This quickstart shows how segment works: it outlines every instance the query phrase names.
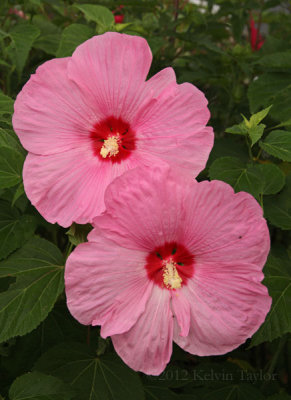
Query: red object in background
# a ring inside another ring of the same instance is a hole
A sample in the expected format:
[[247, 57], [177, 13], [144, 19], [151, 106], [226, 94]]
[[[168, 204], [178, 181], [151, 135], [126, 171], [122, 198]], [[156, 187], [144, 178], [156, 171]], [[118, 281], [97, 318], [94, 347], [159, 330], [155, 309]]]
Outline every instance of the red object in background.
[[10, 8], [8, 12], [8, 14], [12, 15], [12, 14], [16, 15], [21, 18], [24, 19], [28, 19], [28, 16], [24, 14], [25, 13], [21, 10], [19, 10], [15, 8]]
[[114, 15], [115, 23], [122, 23], [124, 19], [124, 15]]
[[259, 30], [255, 27], [255, 23], [251, 15], [250, 20], [250, 39], [251, 47], [253, 51], [257, 51], [261, 48], [264, 43], [264, 40], [258, 31]]

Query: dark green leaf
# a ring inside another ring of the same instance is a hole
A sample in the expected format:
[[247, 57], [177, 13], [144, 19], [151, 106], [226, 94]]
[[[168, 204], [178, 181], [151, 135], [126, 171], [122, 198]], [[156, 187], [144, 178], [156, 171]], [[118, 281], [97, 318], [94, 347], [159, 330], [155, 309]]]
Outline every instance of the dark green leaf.
[[0, 277], [12, 276], [16, 277], [16, 283], [10, 286], [8, 290], [0, 294], [0, 342], [4, 341], [12, 337], [26, 334], [36, 327], [42, 321], [46, 318], [63, 289], [63, 267], [64, 261], [59, 249], [49, 242], [43, 239], [37, 238], [32, 239], [19, 250], [13, 254], [6, 260], [0, 263]]
[[275, 130], [268, 135], [264, 141], [260, 142], [260, 147], [268, 153], [275, 157], [276, 157], [285, 161], [291, 161], [291, 132], [280, 130]]
[[36, 221], [34, 217], [29, 215], [21, 215], [17, 209], [13, 208], [7, 203], [3, 201], [0, 201], [0, 259], [7, 257], [11, 252], [20, 247], [33, 235], [35, 229]]
[[138, 375], [124, 364], [115, 354], [107, 354], [100, 356], [96, 356], [96, 353], [90, 350], [87, 346], [76, 343], [66, 343], [56, 347], [44, 354], [36, 364], [35, 368], [45, 373], [51, 374], [58, 377], [66, 382], [71, 384], [74, 389], [80, 393], [77, 395], [78, 400], [129, 400], [144, 399], [144, 391]]
[[268, 287], [268, 290], [273, 300], [271, 309], [267, 316], [265, 321], [258, 331], [254, 335], [251, 342], [251, 346], [254, 346], [266, 341], [271, 341], [278, 337], [282, 336], [286, 333], [291, 331], [291, 316], [290, 312], [291, 302], [291, 279], [290, 260], [280, 259], [270, 255], [264, 270], [265, 274], [264, 284]]
[[282, 189], [285, 184], [285, 176], [279, 167], [273, 164], [260, 164], [255, 167], [258, 173], [261, 178], [260, 193], [267, 195], [276, 194]]
[[[205, 395], [201, 396], [201, 400], [258, 400], [262, 400], [266, 398], [263, 395], [253, 384], [242, 383], [237, 385], [232, 384], [232, 385], [222, 387], [214, 388], [207, 393]], [[195, 396], [195, 391], [193, 393]]]
[[74, 392], [69, 386], [65, 384], [58, 378], [43, 374], [39, 372], [31, 372], [17, 378], [13, 383], [9, 391], [9, 396], [10, 400], [71, 400], [74, 396]]
[[209, 175], [211, 180], [218, 179], [230, 184], [234, 188], [236, 192], [241, 191], [246, 191], [252, 194], [256, 197], [259, 195], [261, 182], [257, 172], [252, 166], [247, 166], [241, 161], [237, 158], [233, 157], [223, 157], [218, 159], [213, 162], [209, 169]]
[[42, 16], [36, 14], [33, 18], [33, 24], [40, 30], [40, 34], [38, 38], [34, 41], [33, 46], [35, 48], [40, 49], [44, 51], [49, 54], [55, 55], [57, 51], [61, 38], [61, 30], [55, 25], [53, 23]]
[[71, 56], [76, 47], [94, 35], [91, 28], [85, 25], [77, 24], [72, 24], [67, 27], [63, 31], [60, 43], [56, 55], [58, 57], [64, 57]]
[[13, 63], [15, 64], [18, 73], [20, 76], [24, 67], [30, 50], [35, 40], [39, 36], [40, 32], [36, 26], [26, 23], [22, 23], [14, 26], [10, 32], [10, 36], [12, 40], [10, 45], [7, 50], [10, 57]]
[[13, 106], [14, 102], [13, 99], [8, 96], [4, 95], [1, 91], [0, 94], [0, 115], [8, 113], [9, 114], [13, 113]]
[[22, 181], [22, 169], [24, 161], [24, 155], [15, 150], [11, 148], [2, 146], [0, 149], [0, 189], [4, 188], [8, 188], [14, 186]]
[[267, 197], [264, 201], [264, 210], [266, 218], [275, 226], [279, 227], [284, 230], [291, 230], [291, 174], [286, 179], [286, 184], [282, 191], [278, 194], [274, 196]]

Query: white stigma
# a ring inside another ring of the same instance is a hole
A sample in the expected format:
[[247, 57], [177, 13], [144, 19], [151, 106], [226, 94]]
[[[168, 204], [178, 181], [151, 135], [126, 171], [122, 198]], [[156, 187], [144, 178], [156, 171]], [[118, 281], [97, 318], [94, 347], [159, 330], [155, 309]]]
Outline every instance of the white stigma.
[[182, 283], [182, 279], [179, 275], [176, 267], [177, 263], [172, 260], [168, 260], [163, 262], [163, 270], [164, 268], [163, 277], [163, 281], [166, 287], [170, 289], [177, 289], [181, 287]]
[[105, 140], [103, 145], [100, 151], [100, 155], [104, 158], [106, 158], [108, 155], [109, 157], [116, 156], [119, 152], [119, 134], [115, 135], [117, 136], [112, 136]]

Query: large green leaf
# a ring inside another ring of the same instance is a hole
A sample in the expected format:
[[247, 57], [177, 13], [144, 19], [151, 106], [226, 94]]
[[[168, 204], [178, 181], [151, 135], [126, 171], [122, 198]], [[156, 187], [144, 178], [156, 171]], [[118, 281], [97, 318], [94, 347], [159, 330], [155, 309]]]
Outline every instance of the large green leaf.
[[1, 91], [0, 94], [0, 115], [3, 114], [7, 114], [5, 113], [11, 114], [13, 111], [13, 106], [14, 102], [13, 99], [6, 95], [4, 95]]
[[246, 191], [252, 194], [256, 197], [258, 197], [260, 190], [261, 183], [257, 171], [251, 166], [246, 165], [239, 159], [235, 157], [223, 157], [219, 158], [213, 162], [209, 169], [209, 175], [212, 181], [215, 179], [224, 181], [230, 184], [234, 188], [236, 192], [241, 191]]
[[0, 189], [7, 188], [14, 186], [22, 181], [22, 169], [24, 161], [24, 155], [21, 153], [11, 148], [4, 146], [0, 147]]
[[10, 57], [15, 66], [17, 71], [20, 76], [25, 65], [30, 51], [35, 40], [40, 34], [40, 30], [35, 26], [31, 24], [27, 23], [20, 23], [22, 24], [17, 24], [13, 27], [9, 33], [12, 41], [7, 50]]
[[32, 23], [40, 30], [40, 34], [34, 42], [33, 47], [44, 51], [49, 54], [55, 55], [59, 45], [61, 38], [61, 30], [55, 25], [44, 17], [40, 15], [34, 15]]
[[14, 253], [6, 260], [0, 263], [0, 278], [9, 276], [16, 277], [16, 282], [10, 286], [6, 292], [0, 293], [0, 342], [4, 341], [15, 336], [26, 334], [38, 326], [39, 323], [45, 319], [55, 303], [58, 297], [63, 290], [63, 268], [64, 262], [63, 257], [58, 248], [51, 243], [43, 239], [37, 238], [33, 238], [19, 250]]
[[[201, 400], [262, 400], [266, 398], [264, 396], [254, 385], [246, 383], [242, 383], [240, 384], [231, 384], [226, 386], [209, 389], [208, 392], [201, 396]], [[195, 396], [195, 391], [193, 393]]]
[[277, 165], [273, 164], [262, 164], [254, 166], [256, 171], [257, 171], [260, 178], [260, 193], [266, 195], [270, 195], [278, 193], [282, 189], [285, 184], [285, 176], [281, 169]]
[[290, 109], [289, 105], [291, 101], [291, 77], [290, 73], [265, 73], [251, 83], [248, 90], [248, 96], [250, 104], [250, 108], [252, 113], [256, 112], [261, 107], [265, 107], [273, 105], [269, 113], [271, 117], [279, 121], [287, 121], [290, 117]]
[[264, 207], [265, 215], [272, 225], [279, 227], [284, 230], [291, 230], [291, 174], [286, 179], [286, 184], [282, 191], [278, 194], [267, 198], [264, 201]]
[[7, 257], [11, 252], [20, 247], [33, 235], [36, 225], [36, 221], [34, 217], [29, 215], [20, 215], [19, 211], [15, 208], [11, 208], [9, 204], [1, 200], [0, 201], [0, 259]]
[[98, 24], [103, 31], [105, 31], [111, 28], [114, 24], [114, 18], [113, 14], [109, 9], [105, 7], [100, 5], [88, 4], [74, 4], [74, 7], [78, 9], [83, 12], [85, 17], [88, 21], [92, 21]]
[[69, 400], [74, 397], [74, 393], [70, 386], [65, 384], [58, 378], [43, 374], [39, 372], [31, 372], [17, 378], [13, 383], [9, 391], [9, 396], [10, 400]]
[[254, 335], [251, 342], [251, 346], [254, 346], [266, 341], [271, 341], [283, 335], [288, 332], [291, 332], [291, 316], [290, 312], [291, 304], [291, 279], [290, 260], [287, 255], [286, 258], [277, 258], [272, 255], [270, 255], [264, 270], [265, 275], [264, 284], [268, 287], [269, 293], [273, 300], [271, 309], [267, 316], [265, 321], [258, 331]]
[[273, 130], [265, 139], [265, 140], [260, 142], [260, 147], [268, 153], [284, 161], [291, 161], [291, 132], [287, 131], [279, 130]]
[[44, 354], [36, 364], [35, 369], [52, 375], [58, 377], [68, 383], [78, 392], [77, 400], [129, 400], [144, 399], [144, 391], [138, 375], [124, 364], [115, 354], [107, 354], [99, 356], [87, 346], [76, 343], [65, 343], [56, 347]]
[[63, 31], [62, 35], [56, 55], [58, 57], [64, 57], [71, 56], [76, 47], [88, 39], [93, 36], [92, 30], [89, 26], [78, 24], [72, 24], [67, 27]]

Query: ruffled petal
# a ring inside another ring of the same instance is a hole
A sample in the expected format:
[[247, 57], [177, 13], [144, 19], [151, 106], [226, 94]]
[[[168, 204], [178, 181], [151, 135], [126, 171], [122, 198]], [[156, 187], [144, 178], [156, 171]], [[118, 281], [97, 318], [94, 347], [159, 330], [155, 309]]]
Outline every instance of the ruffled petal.
[[121, 117], [130, 124], [139, 104], [144, 101], [143, 93], [145, 85], [145, 80], [150, 68], [152, 57], [150, 49], [144, 38], [111, 32], [108, 32], [103, 35], [93, 37], [78, 47], [73, 54], [68, 66], [68, 73], [70, 78], [77, 84], [90, 100], [90, 103], [97, 109], [101, 111], [104, 117], [113, 116], [117, 118]]
[[251, 264], [247, 264], [237, 261], [237, 263], [197, 264], [192, 278], [184, 289], [185, 294], [191, 302], [191, 325], [188, 337], [183, 337], [178, 334], [178, 327], [175, 328], [174, 340], [177, 344], [190, 353], [202, 356], [223, 354], [232, 350], [237, 347], [254, 334], [263, 322], [271, 306], [271, 299], [265, 286], [260, 283], [263, 277], [260, 267]]
[[[134, 129], [138, 132], [139, 138], [137, 145], [137, 152], [151, 154], [153, 157], [160, 158], [176, 168], [184, 169], [194, 176], [197, 176], [204, 168], [213, 145], [214, 139], [213, 128], [205, 126], [209, 119], [210, 115], [207, 105], [207, 101], [203, 93], [194, 86], [188, 83], [177, 85], [172, 76], [167, 78], [167, 85], [163, 75], [157, 75], [146, 83], [152, 85], [151, 80], [155, 78], [155, 83], [160, 80], [164, 85], [159, 85], [159, 91], [154, 93], [154, 100], [142, 106], [142, 110], [139, 111], [133, 125]], [[170, 76], [169, 72], [163, 74]]]
[[83, 243], [74, 250], [67, 260], [65, 271], [65, 282], [68, 308], [73, 316], [82, 324], [103, 325], [101, 332], [103, 337], [114, 334], [126, 332], [130, 329], [144, 311], [152, 289], [152, 283], [148, 281], [144, 267], [145, 253], [125, 249], [112, 244], [100, 235], [95, 242]]
[[177, 174], [165, 164], [156, 164], [152, 167], [148, 168], [137, 168], [123, 175], [115, 180], [108, 188], [105, 194], [106, 213], [95, 218], [93, 224], [104, 231], [107, 237], [123, 246], [131, 248], [146, 250], [151, 252], [156, 246], [162, 245], [166, 242], [178, 241], [182, 234], [184, 228], [183, 223], [185, 208], [184, 200], [186, 192], [192, 187], [189, 183], [189, 181], [195, 185], [194, 179], [190, 180], [188, 176]]
[[235, 266], [236, 261], [256, 264], [262, 267], [265, 264], [270, 247], [270, 242], [269, 233], [266, 221], [263, 217], [261, 208], [257, 202], [250, 194], [243, 192], [235, 194], [232, 188], [228, 184], [218, 181], [209, 182], [205, 181], [193, 186], [192, 194], [190, 191], [186, 200], [188, 204], [184, 230], [184, 243], [198, 261], [203, 261], [216, 263], [228, 261], [233, 261]]
[[124, 172], [132, 167], [132, 162], [130, 159], [122, 163], [113, 165], [110, 163], [104, 163], [98, 157], [94, 156], [90, 143], [71, 150], [53, 155], [39, 156], [29, 153], [24, 164], [23, 175], [24, 185], [26, 193], [31, 202], [45, 219], [52, 223], [56, 222], [65, 227], [69, 226], [74, 222], [81, 224], [90, 223], [93, 218], [104, 210], [104, 193], [109, 183]]
[[22, 90], [18, 95], [14, 105], [13, 126], [24, 148], [33, 153], [42, 155], [58, 153], [67, 150], [78, 147], [89, 140], [90, 130], [99, 117], [98, 110], [92, 108], [87, 99], [74, 82], [70, 81], [67, 76], [67, 66], [69, 58], [52, 59], [46, 62], [37, 69], [36, 72], [25, 85]]
[[173, 323], [173, 316], [170, 307], [170, 295], [168, 291], [155, 286], [153, 290], [144, 312], [132, 328], [126, 333], [119, 335], [112, 335], [112, 341], [116, 351], [126, 364], [136, 371], [141, 371], [147, 374], [155, 375], [159, 375], [165, 368], [170, 359], [172, 351]]

